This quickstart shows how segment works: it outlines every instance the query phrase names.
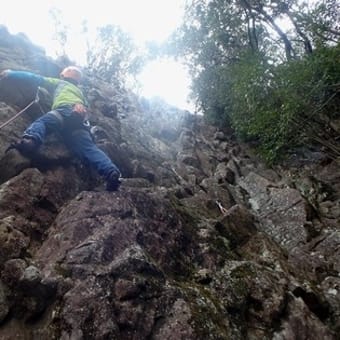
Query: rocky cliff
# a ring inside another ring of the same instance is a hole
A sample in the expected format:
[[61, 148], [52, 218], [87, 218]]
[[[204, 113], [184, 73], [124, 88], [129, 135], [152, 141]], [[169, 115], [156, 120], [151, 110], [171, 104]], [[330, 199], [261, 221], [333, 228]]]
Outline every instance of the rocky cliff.
[[[23, 158], [16, 150], [4, 152], [13, 139], [18, 138], [28, 124], [49, 106], [49, 94], [44, 92], [40, 103], [0, 131], [0, 339], [241, 339], [336, 339], [340, 329], [339, 224], [340, 184], [339, 159], [331, 159], [319, 152], [297, 155], [288, 165], [270, 169], [264, 165], [248, 147], [238, 142], [230, 131], [222, 131], [205, 123], [202, 117], [154, 102], [140, 101], [132, 94], [108, 85], [88, 74], [83, 86], [91, 106], [93, 130], [97, 143], [121, 169], [125, 179], [118, 193], [105, 192], [100, 178], [68, 153], [57, 136], [51, 135], [37, 156], [32, 159]], [[57, 76], [63, 65], [47, 58], [42, 50], [33, 45], [23, 36], [11, 36], [3, 27], [0, 31], [0, 68], [24, 69], [50, 76]], [[0, 85], [0, 123], [4, 122], [34, 98], [35, 92], [24, 84], [12, 84], [2, 81]]]

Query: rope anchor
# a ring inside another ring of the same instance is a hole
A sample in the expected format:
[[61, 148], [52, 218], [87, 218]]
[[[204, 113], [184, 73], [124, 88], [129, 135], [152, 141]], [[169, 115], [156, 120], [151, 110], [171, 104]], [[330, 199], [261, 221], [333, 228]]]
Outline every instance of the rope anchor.
[[220, 210], [223, 215], [226, 215], [228, 211], [227, 210], [227, 209], [223, 207], [223, 206], [219, 200], [216, 200], [216, 203]]
[[34, 100], [30, 102], [27, 106], [17, 113], [12, 117], [8, 120], [2, 124], [0, 126], [0, 130], [5, 127], [10, 123], [20, 116], [23, 113], [30, 107], [34, 104], [39, 102], [40, 99], [39, 96], [40, 87], [38, 87], [37, 90], [36, 95]]

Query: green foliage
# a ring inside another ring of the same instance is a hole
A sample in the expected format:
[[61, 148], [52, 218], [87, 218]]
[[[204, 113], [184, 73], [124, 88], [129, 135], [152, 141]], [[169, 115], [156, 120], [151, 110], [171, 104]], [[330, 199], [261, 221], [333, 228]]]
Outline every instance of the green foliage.
[[299, 13], [299, 19], [302, 25], [306, 27], [309, 35], [317, 47], [325, 46], [330, 41], [335, 43], [338, 41], [340, 34], [339, 27], [340, 23], [340, 19], [339, 15], [340, 11], [340, 4], [338, 0], [319, 0], [314, 8], [308, 13]]
[[[111, 25], [102, 26], [98, 28], [95, 35], [93, 35], [86, 19], [81, 24], [82, 40], [87, 49], [86, 54], [87, 69], [109, 83], [113, 83], [117, 86], [124, 85], [126, 81], [129, 77], [133, 77], [140, 72], [146, 60], [146, 53], [141, 51], [137, 48], [129, 34], [123, 31], [119, 26]], [[68, 40], [69, 31], [69, 27], [64, 24], [62, 12], [56, 8], [52, 8], [49, 13], [52, 21], [54, 22], [55, 30], [54, 38], [58, 43], [57, 54], [61, 57], [67, 57], [66, 49]]]
[[54, 30], [53, 39], [57, 42], [59, 46], [56, 50], [56, 52], [59, 57], [63, 57], [66, 56], [66, 52], [65, 47], [67, 43], [68, 39], [68, 37], [69, 27], [63, 23], [61, 11], [57, 8], [54, 7], [49, 10], [49, 14], [54, 25]]
[[88, 67], [104, 80], [113, 83], [123, 83], [129, 75], [135, 76], [141, 69], [144, 63], [144, 59], [135, 46], [131, 37], [118, 26], [108, 25], [98, 29], [96, 38], [92, 44], [88, 44], [87, 59]]
[[277, 66], [270, 65], [262, 58], [258, 56], [246, 56], [240, 61], [234, 65], [232, 74], [233, 84], [231, 89], [232, 107], [230, 114], [232, 123], [239, 135], [248, 139], [256, 139], [264, 156], [268, 161], [273, 162], [287, 150], [295, 146], [315, 141], [314, 131], [317, 129], [321, 131], [327, 129], [327, 123], [338, 111], [339, 98], [335, 84], [339, 87], [340, 77], [340, 65], [337, 61], [340, 54], [340, 46], [317, 50], [310, 56]]
[[228, 111], [229, 113], [231, 107], [230, 98], [228, 95], [231, 86], [228, 75], [228, 69], [224, 69], [223, 65], [212, 69], [202, 71], [198, 76], [195, 81], [192, 88], [195, 93], [200, 97], [200, 108], [211, 122], [217, 124], [221, 123], [225, 124], [229, 119]]
[[[275, 1], [253, 0], [232, 1], [220, 0], [188, 0], [185, 20], [182, 27], [175, 34], [171, 43], [177, 56], [182, 56], [189, 66], [193, 80], [192, 91], [197, 103], [207, 118], [219, 124], [231, 124], [239, 136], [247, 140], [255, 141], [265, 158], [272, 163], [294, 146], [317, 142], [329, 147], [331, 138], [335, 141], [329, 122], [333, 118], [338, 115], [340, 74], [339, 51], [336, 12], [334, 0], [320, 0], [313, 6], [300, 0], [279, 0]], [[340, 154], [340, 149], [333, 146], [332, 150]], [[284, 28], [283, 22], [290, 23], [289, 27]]]

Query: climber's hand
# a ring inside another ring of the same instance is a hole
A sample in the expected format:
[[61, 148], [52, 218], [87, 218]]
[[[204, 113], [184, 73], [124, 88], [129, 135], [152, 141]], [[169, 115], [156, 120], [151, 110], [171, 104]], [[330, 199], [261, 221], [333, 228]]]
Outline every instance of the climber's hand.
[[82, 117], [85, 118], [87, 114], [87, 110], [86, 106], [82, 105], [84, 104], [78, 103], [73, 106], [73, 112], [77, 113], [78, 114]]

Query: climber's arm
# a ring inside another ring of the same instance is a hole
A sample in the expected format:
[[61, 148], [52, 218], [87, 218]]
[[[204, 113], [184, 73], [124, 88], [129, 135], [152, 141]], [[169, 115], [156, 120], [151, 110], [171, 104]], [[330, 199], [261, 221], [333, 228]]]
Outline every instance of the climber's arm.
[[44, 77], [41, 76], [30, 72], [24, 71], [6, 70], [2, 71], [0, 75], [0, 79], [8, 78], [19, 81], [23, 80], [31, 82], [33, 85], [37, 86], [41, 86], [44, 82]]

